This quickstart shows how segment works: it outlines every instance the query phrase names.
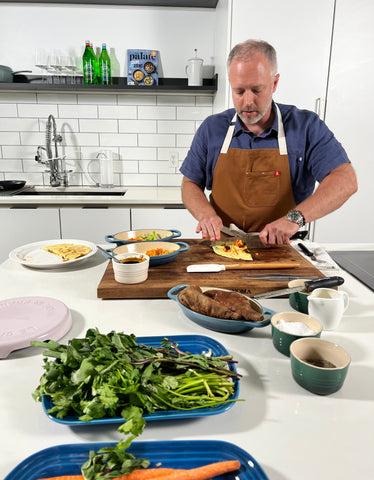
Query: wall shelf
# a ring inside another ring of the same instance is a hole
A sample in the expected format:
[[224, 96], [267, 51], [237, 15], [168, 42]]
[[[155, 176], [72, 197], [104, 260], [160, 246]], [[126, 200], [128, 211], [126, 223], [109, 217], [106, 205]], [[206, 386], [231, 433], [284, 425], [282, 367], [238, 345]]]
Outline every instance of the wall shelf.
[[154, 94], [167, 93], [200, 93], [213, 94], [217, 92], [218, 78], [217, 74], [209, 79], [203, 79], [203, 86], [188, 86], [186, 78], [159, 78], [159, 85], [151, 86], [137, 86], [127, 85], [127, 77], [117, 77], [113, 78], [113, 85], [86, 85], [82, 83], [82, 77], [76, 77], [77, 84], [68, 84], [69, 77], [60, 77], [60, 84], [41, 82], [39, 76], [27, 75], [29, 76], [19, 75], [14, 77], [16, 81], [13, 83], [0, 83], [0, 91], [19, 91], [42, 92], [57, 92], [102, 93], [150, 93]]
[[218, 0], [36, 0], [0, 0], [0, 2], [5, 1], [11, 3], [43, 3], [82, 4], [96, 4], [100, 5], [102, 4], [140, 6], [164, 7], [205, 8], [216, 8]]

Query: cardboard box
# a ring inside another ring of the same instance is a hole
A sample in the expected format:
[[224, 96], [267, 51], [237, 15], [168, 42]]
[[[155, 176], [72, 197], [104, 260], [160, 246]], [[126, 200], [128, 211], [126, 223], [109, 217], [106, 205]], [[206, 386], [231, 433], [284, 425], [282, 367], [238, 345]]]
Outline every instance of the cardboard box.
[[158, 85], [158, 66], [159, 52], [156, 50], [128, 49], [127, 52], [127, 85], [136, 85], [147, 86]]

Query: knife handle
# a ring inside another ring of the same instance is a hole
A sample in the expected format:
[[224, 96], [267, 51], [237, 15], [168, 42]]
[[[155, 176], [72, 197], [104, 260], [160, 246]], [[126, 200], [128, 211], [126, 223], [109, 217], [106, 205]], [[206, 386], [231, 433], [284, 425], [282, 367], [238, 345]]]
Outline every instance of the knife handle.
[[297, 245], [303, 253], [309, 257], [313, 257], [314, 254], [303, 244], [302, 243], [298, 243]]
[[337, 276], [333, 276], [331, 277], [321, 278], [319, 279], [305, 282], [305, 290], [306, 292], [310, 292], [316, 289], [317, 288], [330, 288], [338, 286], [344, 283], [344, 279], [341, 277]]
[[225, 267], [226, 270], [231, 270], [254, 269], [261, 269], [259, 270], [268, 269], [273, 269], [277, 270], [280, 269], [295, 268], [300, 266], [300, 264], [296, 262], [264, 262], [258, 263], [254, 262], [250, 262], [245, 264], [244, 263], [236, 264], [226, 264]]

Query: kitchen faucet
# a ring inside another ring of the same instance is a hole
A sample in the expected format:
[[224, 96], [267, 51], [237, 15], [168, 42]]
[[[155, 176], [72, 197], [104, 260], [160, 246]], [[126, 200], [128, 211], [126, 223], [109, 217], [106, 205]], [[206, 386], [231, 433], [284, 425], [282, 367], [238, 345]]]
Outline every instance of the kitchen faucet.
[[[46, 125], [46, 147], [38, 146], [35, 160], [40, 163], [49, 166], [50, 180], [50, 185], [54, 187], [61, 186], [68, 186], [68, 174], [72, 170], [65, 170], [64, 165], [65, 155], [59, 157], [58, 150], [58, 144], [61, 144], [63, 139], [61, 135], [57, 133], [56, 121], [52, 113], [48, 118]], [[43, 160], [43, 149], [47, 155], [47, 160]], [[54, 145], [52, 149], [52, 141]]]

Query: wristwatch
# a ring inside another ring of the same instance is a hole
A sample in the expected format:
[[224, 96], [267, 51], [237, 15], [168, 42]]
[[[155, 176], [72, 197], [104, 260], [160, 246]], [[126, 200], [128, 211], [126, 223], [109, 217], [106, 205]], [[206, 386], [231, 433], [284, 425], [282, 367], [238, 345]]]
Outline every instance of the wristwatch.
[[305, 218], [301, 211], [297, 210], [290, 210], [286, 215], [287, 219], [295, 223], [299, 226], [299, 228], [304, 226], [305, 224]]

